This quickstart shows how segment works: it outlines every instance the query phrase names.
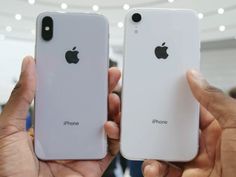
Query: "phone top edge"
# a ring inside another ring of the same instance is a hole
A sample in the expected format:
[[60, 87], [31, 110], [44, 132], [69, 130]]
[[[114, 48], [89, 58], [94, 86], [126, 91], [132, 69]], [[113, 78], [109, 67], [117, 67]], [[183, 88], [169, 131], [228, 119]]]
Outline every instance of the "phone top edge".
[[188, 13], [186, 12], [193, 14], [197, 17], [198, 15], [197, 11], [193, 9], [189, 9], [185, 8], [187, 9], [181, 8], [150, 8], [146, 7], [148, 8], [132, 8], [127, 12], [126, 16], [130, 16], [128, 15], [130, 14], [137, 11], [158, 11], [162, 12], [164, 11], [179, 12], [184, 12]]
[[39, 14], [38, 15], [36, 19], [38, 20], [39, 19], [45, 16], [50, 15], [79, 15], [92, 16], [96, 16], [104, 19], [104, 22], [105, 20], [108, 24], [108, 19], [105, 15], [101, 14], [99, 14], [91, 12], [92, 13], [88, 12], [68, 12], [52, 11], [46, 11], [44, 12], [43, 12]]
[[167, 11], [181, 11], [194, 12], [198, 12], [196, 10], [188, 8], [150, 8], [152, 7], [148, 8], [150, 7], [146, 7], [144, 8], [132, 8], [128, 10], [128, 12], [132, 11], [141, 10], [148, 10], [148, 11], [152, 10]]

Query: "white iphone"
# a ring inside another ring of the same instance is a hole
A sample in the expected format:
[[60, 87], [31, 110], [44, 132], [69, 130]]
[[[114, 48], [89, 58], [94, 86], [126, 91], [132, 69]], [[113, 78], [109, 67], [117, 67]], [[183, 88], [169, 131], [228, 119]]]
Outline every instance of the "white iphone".
[[107, 141], [104, 129], [104, 125], [107, 119], [108, 74], [109, 32], [108, 22], [102, 15], [79, 13], [65, 13], [47, 12], [39, 15], [37, 19], [36, 48], [36, 61], [37, 83], [35, 102], [35, 151], [38, 158], [45, 160], [84, 159], [101, 159], [107, 154]]
[[132, 160], [155, 159], [169, 161], [188, 161], [192, 159], [197, 155], [198, 151], [199, 117], [199, 105], [193, 96], [187, 82], [186, 73], [188, 69], [199, 69], [200, 65], [199, 21], [196, 13], [191, 10], [149, 9], [133, 9], [127, 15], [125, 23], [124, 56], [123, 82], [122, 99], [121, 141], [121, 152], [127, 158]]

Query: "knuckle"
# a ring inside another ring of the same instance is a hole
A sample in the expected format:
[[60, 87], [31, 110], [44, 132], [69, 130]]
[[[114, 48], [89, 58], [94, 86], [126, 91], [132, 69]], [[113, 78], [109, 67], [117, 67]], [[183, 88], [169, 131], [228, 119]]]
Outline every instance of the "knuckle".
[[109, 141], [108, 152], [111, 156], [111, 157], [115, 157], [117, 154], [119, 150], [120, 146], [119, 140], [111, 140]]
[[11, 95], [15, 95], [22, 86], [22, 85], [19, 81], [15, 86], [11, 94]]
[[19, 81], [14, 88], [11, 94], [12, 97], [14, 98], [18, 97], [16, 98], [20, 99], [28, 104], [32, 103], [31, 102], [31, 98], [33, 97], [34, 93], [34, 92], [31, 88], [29, 84], [28, 84], [24, 81]]
[[7, 125], [9, 126], [5, 126], [0, 129], [0, 140], [6, 137], [16, 133], [18, 130], [15, 126], [11, 125]]
[[224, 94], [222, 90], [216, 87], [211, 85], [207, 85], [205, 89], [205, 91], [211, 94], [216, 94], [214, 93], [220, 94]]
[[30, 55], [26, 55], [24, 58], [24, 59], [33, 60], [34, 58]]
[[[224, 127], [231, 118], [232, 120], [232, 117], [235, 117], [235, 110], [233, 110], [231, 109], [232, 105], [232, 102], [230, 102], [230, 98], [224, 94], [224, 92], [218, 88], [214, 87], [215, 86], [208, 85], [205, 89], [205, 94], [201, 95], [202, 99], [204, 99], [206, 104], [206, 109], [209, 110], [214, 110], [215, 118], [220, 121], [220, 124]], [[203, 97], [207, 96], [207, 99]]]
[[[206, 101], [206, 108], [208, 111], [210, 107], [214, 107], [215, 105], [216, 103], [217, 105], [217, 101], [219, 98], [219, 96], [223, 98], [224, 96], [225, 98], [225, 96], [222, 90], [218, 88], [211, 85], [207, 85], [204, 90], [205, 92], [205, 94], [201, 94], [201, 99], [207, 100]], [[205, 98], [207, 95], [207, 99]]]

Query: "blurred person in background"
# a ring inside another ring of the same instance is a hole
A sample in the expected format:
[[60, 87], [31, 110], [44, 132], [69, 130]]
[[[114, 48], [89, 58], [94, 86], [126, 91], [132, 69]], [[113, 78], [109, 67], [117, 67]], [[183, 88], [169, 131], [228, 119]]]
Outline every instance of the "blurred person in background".
[[128, 164], [129, 164], [130, 172], [130, 176], [133, 177], [143, 177], [142, 170], [142, 165], [143, 161], [129, 161]]

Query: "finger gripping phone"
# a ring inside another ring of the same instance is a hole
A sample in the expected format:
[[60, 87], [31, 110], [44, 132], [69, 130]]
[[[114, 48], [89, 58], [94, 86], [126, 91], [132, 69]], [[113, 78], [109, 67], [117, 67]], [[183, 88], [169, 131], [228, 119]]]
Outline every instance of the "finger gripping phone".
[[76, 13], [65, 13], [47, 12], [39, 15], [37, 19], [36, 50], [36, 61], [37, 83], [35, 102], [35, 151], [38, 158], [45, 160], [84, 159], [101, 159], [106, 155], [107, 149], [107, 142], [105, 133], [103, 127], [107, 119], [108, 70], [108, 52], [109, 48], [108, 43], [108, 22], [103, 16], [94, 14]]
[[199, 106], [197, 102], [193, 97], [187, 82], [186, 75], [187, 70], [192, 68], [199, 69], [200, 65], [199, 21], [196, 13], [191, 10], [149, 9], [133, 9], [127, 14], [125, 22], [124, 57], [122, 103], [121, 136], [121, 151], [124, 156], [129, 159], [134, 160], [155, 159], [169, 161], [188, 161], [192, 159], [197, 155], [198, 149], [199, 111]]

